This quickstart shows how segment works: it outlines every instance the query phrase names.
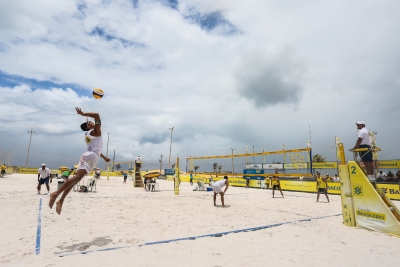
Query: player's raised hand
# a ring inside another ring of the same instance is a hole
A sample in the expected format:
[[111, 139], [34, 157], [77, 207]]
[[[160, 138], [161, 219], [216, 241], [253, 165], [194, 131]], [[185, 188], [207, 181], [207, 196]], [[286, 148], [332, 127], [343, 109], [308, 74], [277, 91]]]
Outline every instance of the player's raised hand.
[[83, 111], [82, 113], [81, 108], [77, 107], [75, 108], [77, 112], [77, 114], [82, 115], [83, 115]]

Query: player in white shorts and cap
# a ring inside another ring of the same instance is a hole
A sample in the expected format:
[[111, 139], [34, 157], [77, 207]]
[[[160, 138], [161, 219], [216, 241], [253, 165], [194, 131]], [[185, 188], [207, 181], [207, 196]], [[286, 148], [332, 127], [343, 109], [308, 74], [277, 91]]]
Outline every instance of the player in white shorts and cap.
[[[216, 206], [216, 198], [217, 194], [220, 194], [221, 196], [222, 207], [225, 207], [224, 202], [224, 195], [227, 190], [229, 186], [229, 183], [227, 175], [226, 177], [225, 175], [223, 180], [220, 180], [212, 184], [212, 188], [214, 193], [213, 201], [214, 199], [214, 206]], [[225, 187], [224, 191], [223, 188], [223, 187]]]
[[62, 193], [63, 193], [61, 197], [56, 204], [56, 211], [59, 215], [61, 213], [63, 202], [65, 198], [73, 187], [75, 185], [87, 174], [91, 172], [96, 166], [98, 162], [100, 157], [104, 159], [107, 163], [111, 160], [102, 154], [103, 142], [101, 131], [101, 122], [100, 117], [98, 113], [86, 113], [82, 112], [80, 108], [76, 106], [76, 110], [78, 114], [84, 116], [94, 118], [95, 122], [88, 121], [81, 124], [81, 130], [86, 131], [84, 140], [87, 146], [87, 151], [81, 155], [78, 167], [74, 176], [66, 181], [58, 190], [50, 194], [49, 208], [52, 208], [57, 197]]

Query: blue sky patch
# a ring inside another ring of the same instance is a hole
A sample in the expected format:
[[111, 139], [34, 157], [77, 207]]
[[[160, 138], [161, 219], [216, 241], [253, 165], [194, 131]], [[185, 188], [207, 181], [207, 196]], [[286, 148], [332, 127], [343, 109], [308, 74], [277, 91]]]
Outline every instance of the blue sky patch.
[[223, 29], [223, 33], [226, 35], [234, 35], [240, 33], [240, 32], [237, 27], [223, 17], [223, 15], [220, 11], [216, 11], [209, 13], [205, 14], [201, 14], [201, 13], [194, 10], [195, 9], [190, 9], [192, 10], [189, 10], [190, 14], [186, 16], [185, 17], [185, 18], [194, 23], [199, 25], [203, 30], [207, 31], [211, 31], [217, 28], [217, 27], [221, 27]]
[[[154, 1], [162, 3], [162, 4], [167, 6], [171, 8], [172, 9], [178, 10], [179, 3], [178, 0], [154, 0]], [[132, 2], [133, 8], [138, 8], [139, 4], [139, 0], [131, 0]]]
[[132, 46], [139, 47], [145, 47], [145, 45], [144, 44], [131, 41], [130, 41], [126, 39], [115, 36], [106, 32], [103, 28], [99, 27], [95, 27], [89, 34], [93, 36], [97, 36], [104, 40], [109, 41], [114, 41], [114, 40], [118, 41], [124, 45], [124, 47]]
[[42, 89], [61, 88], [65, 90], [66, 88], [70, 88], [75, 91], [78, 95], [91, 97], [91, 91], [79, 85], [71, 83], [59, 83], [55, 81], [45, 80], [46, 81], [41, 81], [34, 79], [26, 78], [22, 76], [18, 75], [11, 75], [4, 72], [0, 71], [0, 87], [13, 87], [25, 84], [29, 85], [33, 89], [31, 90]]
[[7, 48], [6, 44], [2, 43], [0, 43], [0, 52], [4, 52], [7, 50], [6, 46]]
[[173, 9], [176, 9], [177, 11], [179, 3], [178, 0], [161, 0], [162, 3], [168, 6]]

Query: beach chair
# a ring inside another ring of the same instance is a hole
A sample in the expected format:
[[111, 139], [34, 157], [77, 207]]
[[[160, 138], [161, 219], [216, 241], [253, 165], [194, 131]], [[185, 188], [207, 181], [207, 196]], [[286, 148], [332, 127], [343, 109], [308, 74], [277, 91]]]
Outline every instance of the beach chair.
[[96, 192], [97, 187], [97, 183], [98, 179], [94, 179], [90, 178], [89, 180], [88, 178], [87, 184], [88, 192]]
[[197, 181], [198, 187], [198, 189], [196, 190], [201, 191], [206, 191], [206, 189], [204, 185], [204, 182], [199, 180]]

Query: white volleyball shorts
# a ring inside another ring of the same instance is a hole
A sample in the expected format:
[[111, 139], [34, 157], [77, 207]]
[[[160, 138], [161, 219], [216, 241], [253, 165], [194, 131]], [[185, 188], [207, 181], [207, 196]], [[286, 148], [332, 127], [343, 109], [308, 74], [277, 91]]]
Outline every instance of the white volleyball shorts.
[[219, 193], [223, 192], [222, 188], [216, 185], [212, 185], [213, 192], [215, 193]]
[[91, 151], [87, 151], [81, 155], [79, 163], [77, 170], [83, 169], [86, 170], [87, 174], [89, 173], [96, 167], [99, 160], [99, 155], [96, 153]]

